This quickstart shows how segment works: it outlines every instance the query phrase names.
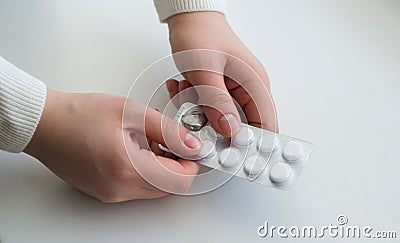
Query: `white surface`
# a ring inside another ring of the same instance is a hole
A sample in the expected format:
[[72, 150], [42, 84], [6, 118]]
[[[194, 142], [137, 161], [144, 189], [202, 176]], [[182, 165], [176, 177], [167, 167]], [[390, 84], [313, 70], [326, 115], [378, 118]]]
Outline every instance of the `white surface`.
[[[274, 225], [323, 225], [335, 222], [338, 214], [346, 214], [351, 225], [370, 225], [382, 230], [400, 230], [400, 195], [399, 178], [400, 164], [393, 149], [400, 145], [400, 116], [398, 109], [400, 102], [400, 1], [354, 0], [254, 1], [255, 6], [243, 4], [238, 0], [230, 0], [228, 17], [234, 29], [267, 68], [272, 81], [273, 92], [278, 108], [281, 133], [311, 141], [315, 146], [309, 162], [293, 189], [287, 192], [236, 179], [215, 191], [201, 196], [187, 197], [173, 196], [158, 200], [129, 202], [115, 205], [102, 204], [72, 189], [37, 162], [24, 155], [0, 154], [0, 238], [3, 242], [280, 242], [284, 239], [262, 239], [257, 236], [257, 228], [266, 221]], [[89, 92], [106, 92], [124, 95], [132, 81], [147, 65], [169, 53], [167, 28], [159, 24], [151, 1], [111, 0], [106, 1], [88, 0], [38, 0], [34, 1], [0, 0], [0, 53], [5, 58], [48, 83], [50, 87], [66, 91]], [[324, 238], [323, 242], [340, 242], [348, 240]], [[310, 242], [308, 238], [297, 242]]]

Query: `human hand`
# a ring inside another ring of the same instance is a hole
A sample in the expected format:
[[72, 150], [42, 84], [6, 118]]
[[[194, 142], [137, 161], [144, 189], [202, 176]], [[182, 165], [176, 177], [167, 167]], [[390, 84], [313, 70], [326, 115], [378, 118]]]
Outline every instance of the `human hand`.
[[227, 22], [223, 14], [215, 12], [194, 12], [178, 14], [167, 19], [170, 32], [170, 42], [173, 53], [189, 50], [200, 49], [214, 50], [228, 54], [211, 61], [214, 69], [221, 70], [222, 74], [228, 69], [235, 69], [229, 59], [230, 54], [249, 66], [253, 73], [244, 75], [243, 80], [233, 80], [224, 75], [213, 72], [199, 71], [193, 71], [182, 74], [187, 80], [179, 82], [175, 80], [171, 80], [167, 81], [167, 86], [171, 99], [181, 91], [189, 87], [203, 85], [214, 87], [217, 89], [209, 89], [205, 91], [196, 90], [201, 100], [206, 101], [215, 108], [205, 107], [206, 115], [214, 129], [219, 133], [225, 136], [231, 136], [238, 132], [240, 128], [240, 117], [232, 99], [233, 97], [245, 113], [247, 120], [250, 125], [261, 127], [278, 133], [278, 125], [274, 102], [270, 93], [270, 85], [268, 76], [263, 66], [235, 34]]
[[[64, 180], [81, 191], [102, 201], [110, 203], [136, 199], [146, 199], [162, 197], [171, 192], [182, 193], [188, 189], [200, 166], [194, 162], [183, 160], [176, 161], [156, 154], [140, 147], [140, 136], [147, 137], [151, 148], [156, 151], [158, 143], [165, 144], [188, 156], [197, 154], [201, 146], [200, 139], [189, 133], [187, 129], [164, 117], [158, 112], [136, 101], [114, 96], [102, 94], [70, 94], [49, 90], [44, 112], [34, 136], [24, 152], [34, 156], [52, 171]], [[163, 191], [157, 188], [147, 182], [141, 175], [145, 175], [155, 185], [163, 185]], [[123, 119], [123, 109], [125, 114]]]

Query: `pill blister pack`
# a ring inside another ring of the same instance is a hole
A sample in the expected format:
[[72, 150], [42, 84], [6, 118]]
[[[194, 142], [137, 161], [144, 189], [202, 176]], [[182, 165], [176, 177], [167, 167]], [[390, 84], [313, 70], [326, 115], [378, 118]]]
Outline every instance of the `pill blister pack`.
[[[198, 155], [190, 157], [185, 157], [185, 159], [194, 160], [205, 166], [252, 181], [268, 186], [283, 190], [289, 190], [294, 184], [305, 165], [312, 151], [313, 147], [311, 143], [298, 139], [275, 133], [243, 123], [241, 129], [233, 138], [227, 138], [215, 132], [208, 122], [201, 106], [190, 103], [184, 103], [178, 111], [174, 119], [187, 128], [194, 134], [200, 138], [203, 144], [201, 151]], [[160, 146], [161, 149], [171, 152], [167, 148]]]

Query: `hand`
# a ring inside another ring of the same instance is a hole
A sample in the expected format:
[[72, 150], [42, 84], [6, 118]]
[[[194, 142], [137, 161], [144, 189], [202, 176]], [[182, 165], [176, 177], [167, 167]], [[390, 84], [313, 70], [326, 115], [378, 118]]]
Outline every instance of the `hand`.
[[[246, 76], [245, 80], [236, 80], [237, 82], [223, 75], [211, 72], [199, 71], [188, 72], [183, 74], [187, 81], [168, 80], [167, 85], [171, 98], [184, 89], [193, 86], [205, 85], [217, 88], [202, 92], [197, 91], [200, 98], [212, 104], [215, 109], [209, 107], [205, 109], [207, 117], [216, 131], [225, 136], [231, 136], [240, 130], [240, 117], [236, 108], [233, 102], [232, 97], [236, 100], [244, 112], [249, 124], [267, 129], [278, 133], [278, 127], [274, 103], [270, 91], [270, 85], [268, 76], [263, 66], [234, 33], [227, 22], [223, 14], [215, 12], [194, 12], [192, 13], [184, 13], [173, 16], [167, 20], [170, 32], [170, 42], [173, 53], [187, 50], [200, 49], [206, 49], [220, 51], [236, 57], [252, 68], [255, 75], [251, 74], [253, 77]], [[224, 58], [212, 61], [214, 66], [221, 66], [216, 68], [222, 70], [222, 72], [226, 71], [230, 62]]]
[[[169, 194], [151, 185], [139, 175], [136, 169], [140, 168], [141, 175], [151, 179], [154, 184], [163, 185], [167, 191], [182, 192], [188, 189], [192, 182], [194, 176], [180, 176], [176, 175], [196, 175], [200, 166], [194, 162], [182, 160], [177, 161], [157, 155], [139, 146], [138, 136], [145, 134], [150, 141], [150, 147], [157, 151], [156, 143], [164, 143], [169, 140], [167, 145], [188, 156], [197, 154], [201, 144], [197, 137], [193, 136], [183, 127], [164, 117], [158, 112], [132, 100], [127, 100], [125, 112], [124, 123], [122, 117], [125, 98], [101, 94], [69, 94], [49, 90], [44, 112], [33, 139], [24, 151], [38, 159], [53, 172], [70, 184], [85, 193], [105, 202], [118, 202], [135, 199], [145, 199], [162, 197]], [[166, 130], [162, 136], [162, 129]]]

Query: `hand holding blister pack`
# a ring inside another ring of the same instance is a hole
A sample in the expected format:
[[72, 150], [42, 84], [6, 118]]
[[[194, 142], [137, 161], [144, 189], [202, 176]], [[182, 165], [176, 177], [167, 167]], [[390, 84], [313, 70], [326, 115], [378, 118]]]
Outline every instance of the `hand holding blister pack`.
[[[188, 102], [181, 105], [174, 119], [184, 126], [201, 139], [203, 145], [199, 154], [191, 157], [185, 157], [185, 159], [194, 160], [205, 166], [239, 177], [268, 186], [283, 190], [287, 190], [291, 188], [299, 176], [307, 161], [312, 151], [312, 144], [302, 140], [275, 133], [243, 123], [241, 129], [236, 135], [231, 138], [224, 137], [215, 132], [206, 119], [202, 106], [196, 105]], [[164, 147], [159, 145], [164, 151], [173, 152]]]
[[[163, 164], [172, 156], [162, 153], [150, 143], [146, 136], [146, 131], [152, 131], [154, 127], [145, 127], [140, 131], [133, 131], [126, 139], [136, 139], [141, 149], [154, 151], [161, 161], [150, 170], [135, 158], [135, 154], [130, 147], [126, 148], [131, 164], [143, 179], [153, 186], [163, 191], [181, 195], [195, 195], [208, 192], [222, 186], [234, 176], [280, 189], [286, 190], [293, 186], [310, 155], [312, 148], [311, 143], [271, 132], [279, 130], [274, 102], [270, 90], [269, 77], [263, 68], [248, 65], [245, 61], [230, 54], [214, 50], [198, 49], [175, 53], [154, 63], [135, 80], [128, 94], [128, 98], [139, 98], [141, 102], [160, 111], [167, 122], [162, 122], [160, 131], [163, 139], [161, 148], [174, 154], [180, 158], [193, 161], [202, 165], [200, 172], [193, 175], [182, 173], [176, 173]], [[170, 120], [175, 118], [175, 125], [180, 124], [196, 136], [202, 141], [201, 151], [192, 152], [184, 150], [177, 143], [183, 142], [181, 133], [171, 134], [177, 131], [183, 131], [182, 127], [171, 127]], [[174, 181], [188, 181], [193, 183], [186, 190], [176, 189]], [[261, 124], [268, 131], [246, 124]], [[124, 112], [124, 121], [128, 119], [131, 112]], [[167, 180], [159, 176], [161, 172], [169, 176]], [[135, 107], [129, 107], [129, 101], [125, 110], [132, 111]], [[228, 137], [232, 133], [236, 134], [232, 138]], [[181, 162], [182, 167], [188, 162]]]

